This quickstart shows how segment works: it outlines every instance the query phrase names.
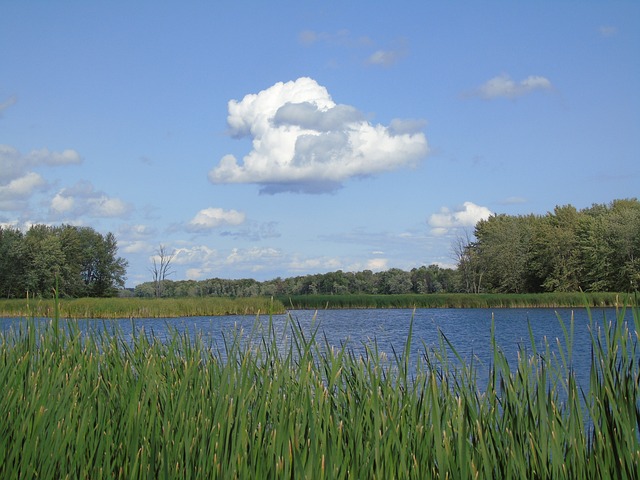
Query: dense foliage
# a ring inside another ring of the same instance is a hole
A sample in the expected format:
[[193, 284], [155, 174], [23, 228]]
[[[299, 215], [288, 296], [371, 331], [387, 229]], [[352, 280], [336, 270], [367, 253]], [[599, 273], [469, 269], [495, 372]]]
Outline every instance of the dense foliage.
[[[199, 281], [192, 280], [184, 281], [163, 280], [161, 290], [164, 297], [194, 296], [231, 296], [235, 297], [309, 295], [322, 294], [329, 295], [352, 294], [419, 294], [457, 291], [456, 271], [435, 265], [425, 266], [407, 271], [395, 268], [386, 271], [375, 273], [369, 270], [358, 272], [345, 272], [340, 270], [323, 274], [317, 274], [286, 278], [278, 278], [262, 282], [251, 279], [232, 280], [215, 278]], [[154, 297], [158, 290], [155, 282], [146, 282], [135, 287], [135, 295], [142, 297]]]
[[27, 296], [50, 297], [57, 280], [59, 295], [75, 297], [102, 297], [116, 295], [118, 287], [123, 287], [127, 263], [124, 259], [117, 257], [117, 243], [114, 235], [110, 233], [103, 235], [91, 228], [66, 225], [58, 226], [34, 225], [25, 233], [17, 229], [0, 227], [0, 296], [7, 298], [18, 298]]
[[614, 200], [608, 205], [598, 204], [580, 211], [570, 205], [558, 207], [544, 216], [529, 215], [523, 216], [495, 215], [478, 223], [475, 228], [475, 239], [459, 250], [458, 269], [466, 291], [475, 292], [526, 293], [548, 291], [636, 291], [640, 284], [640, 202], [636, 199]]

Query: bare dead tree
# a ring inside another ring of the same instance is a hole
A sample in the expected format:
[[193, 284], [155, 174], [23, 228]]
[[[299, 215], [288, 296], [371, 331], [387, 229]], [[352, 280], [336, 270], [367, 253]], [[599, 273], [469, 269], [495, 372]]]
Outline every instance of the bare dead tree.
[[171, 264], [175, 256], [175, 252], [169, 253], [165, 246], [161, 244], [151, 259], [152, 261], [152, 267], [148, 270], [152, 273], [156, 299], [162, 297], [163, 284], [167, 277], [176, 272], [171, 269]]

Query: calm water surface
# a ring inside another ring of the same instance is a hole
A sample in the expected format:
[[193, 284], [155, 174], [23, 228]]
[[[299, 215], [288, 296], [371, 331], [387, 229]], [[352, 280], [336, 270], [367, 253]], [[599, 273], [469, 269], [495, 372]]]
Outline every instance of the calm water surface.
[[[437, 347], [440, 339], [439, 332], [443, 332], [466, 362], [474, 361], [480, 378], [487, 374], [491, 358], [491, 323], [495, 324], [496, 342], [505, 353], [511, 365], [515, 365], [520, 344], [532, 352], [529, 331], [529, 324], [538, 349], [543, 349], [547, 341], [553, 353], [558, 351], [558, 342], [564, 346], [565, 342], [559, 316], [568, 328], [573, 317], [574, 326], [572, 363], [580, 384], [588, 386], [591, 352], [590, 324], [596, 331], [605, 322], [616, 321], [615, 309], [591, 309], [591, 318], [585, 309], [416, 309], [348, 309], [321, 311], [293, 310], [287, 315], [272, 316], [274, 330], [285, 345], [290, 335], [291, 321], [298, 322], [304, 334], [309, 334], [317, 326], [321, 342], [326, 337], [329, 344], [338, 347], [345, 343], [357, 353], [364, 353], [364, 345], [376, 342], [379, 350], [393, 358], [393, 348], [399, 354], [404, 349], [410, 325], [413, 319], [412, 365], [416, 363], [425, 349]], [[223, 316], [219, 317], [188, 317], [176, 319], [102, 320], [78, 321], [82, 330], [97, 328], [119, 329], [128, 337], [134, 329], [150, 333], [163, 340], [169, 336], [172, 329], [193, 334], [200, 333], [206, 344], [223, 349], [224, 334], [228, 337], [235, 330], [242, 330], [247, 337], [257, 323], [263, 326], [268, 325], [269, 317], [241, 316]], [[0, 330], [6, 330], [20, 324], [17, 319], [0, 319]], [[625, 318], [629, 325], [633, 325], [632, 313], [628, 311]]]

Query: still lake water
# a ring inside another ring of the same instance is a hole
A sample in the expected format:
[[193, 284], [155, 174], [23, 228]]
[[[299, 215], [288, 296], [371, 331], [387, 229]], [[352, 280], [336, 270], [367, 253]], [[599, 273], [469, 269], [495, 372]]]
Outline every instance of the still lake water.
[[[399, 355], [403, 351], [411, 323], [413, 318], [413, 336], [411, 362], [414, 366], [426, 348], [437, 348], [440, 340], [439, 332], [443, 332], [466, 362], [473, 360], [477, 368], [480, 385], [485, 381], [492, 358], [491, 347], [491, 331], [492, 317], [495, 324], [496, 342], [506, 355], [511, 366], [515, 366], [519, 346], [524, 346], [528, 353], [532, 353], [529, 329], [530, 325], [537, 348], [544, 351], [545, 342], [549, 343], [552, 352], [558, 352], [557, 342], [564, 346], [565, 342], [559, 315], [568, 330], [572, 316], [574, 324], [572, 365], [580, 385], [588, 387], [591, 356], [591, 324], [595, 335], [605, 322], [616, 322], [616, 309], [591, 309], [591, 320], [586, 309], [509, 308], [505, 309], [366, 309], [322, 310], [316, 312], [307, 310], [291, 310], [288, 315], [276, 315], [272, 317], [274, 330], [285, 346], [289, 340], [291, 321], [298, 322], [305, 336], [318, 326], [318, 340], [324, 344], [325, 335], [329, 344], [338, 347], [345, 343], [357, 354], [365, 353], [364, 345], [376, 342], [379, 350], [392, 359], [394, 349]], [[217, 317], [188, 317], [175, 319], [103, 320], [82, 320], [77, 322], [82, 330], [98, 328], [118, 329], [129, 339], [134, 328], [138, 331], [142, 328], [163, 341], [171, 335], [171, 329], [201, 335], [206, 345], [224, 350], [224, 335], [228, 338], [234, 330], [242, 330], [247, 337], [257, 324], [267, 326], [269, 321], [269, 316], [221, 316]], [[0, 318], [0, 330], [15, 328], [21, 320]], [[631, 311], [627, 311], [625, 319], [633, 332], [633, 319]]]

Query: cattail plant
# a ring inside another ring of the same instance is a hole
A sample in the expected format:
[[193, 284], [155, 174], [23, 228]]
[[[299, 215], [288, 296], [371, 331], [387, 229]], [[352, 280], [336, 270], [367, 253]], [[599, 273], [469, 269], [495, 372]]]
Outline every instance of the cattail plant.
[[438, 346], [427, 348], [415, 363], [409, 359], [414, 345], [411, 330], [402, 349], [386, 356], [373, 340], [360, 355], [346, 344], [333, 347], [316, 327], [306, 332], [292, 319], [288, 324], [285, 337], [259, 318], [251, 332], [230, 331], [221, 345], [210, 345], [202, 335], [174, 331], [163, 341], [139, 328], [129, 335], [98, 328], [82, 333], [74, 322], [23, 320], [0, 337], [0, 478], [428, 478], [496, 479], [500, 478], [636, 478], [640, 467], [640, 433], [638, 311], [634, 310], [634, 325], [623, 323], [624, 313], [600, 326], [593, 322], [590, 385], [577, 385], [572, 367], [572, 321], [565, 327], [566, 338], [558, 353], [552, 354], [548, 344], [523, 347], [515, 364], [510, 364], [493, 336], [488, 381], [479, 382], [474, 363], [465, 364], [444, 334]]

